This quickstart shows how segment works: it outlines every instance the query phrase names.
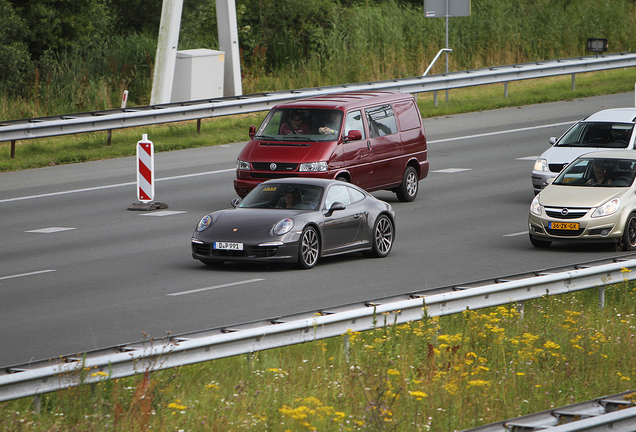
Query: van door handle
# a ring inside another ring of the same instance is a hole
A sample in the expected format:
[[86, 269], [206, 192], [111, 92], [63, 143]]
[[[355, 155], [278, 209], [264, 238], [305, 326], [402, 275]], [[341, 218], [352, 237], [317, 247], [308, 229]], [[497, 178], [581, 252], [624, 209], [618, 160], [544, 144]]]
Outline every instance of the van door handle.
[[367, 146], [369, 151], [371, 149], [370, 142], [371, 141], [367, 141]]

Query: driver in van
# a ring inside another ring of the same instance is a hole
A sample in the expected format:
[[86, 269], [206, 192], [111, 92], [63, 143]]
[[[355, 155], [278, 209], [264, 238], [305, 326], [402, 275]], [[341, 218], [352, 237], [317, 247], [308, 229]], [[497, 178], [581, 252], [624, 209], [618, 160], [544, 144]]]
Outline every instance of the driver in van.
[[304, 122], [301, 115], [298, 111], [295, 110], [290, 112], [288, 119], [288, 121], [281, 126], [280, 133], [281, 135], [304, 134], [310, 134], [310, 129], [308, 125]]

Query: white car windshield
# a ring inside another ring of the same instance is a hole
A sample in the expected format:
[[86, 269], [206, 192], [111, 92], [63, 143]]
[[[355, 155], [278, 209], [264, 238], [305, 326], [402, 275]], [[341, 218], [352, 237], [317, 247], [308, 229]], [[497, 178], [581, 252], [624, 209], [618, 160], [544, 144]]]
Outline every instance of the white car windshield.
[[571, 128], [559, 141], [556, 145], [558, 147], [584, 147], [607, 148], [626, 148], [630, 140], [634, 125], [627, 123], [595, 122], [580, 122]]
[[574, 161], [569, 165], [558, 175], [553, 184], [571, 186], [598, 187], [629, 187], [633, 182], [636, 169], [636, 159], [621, 159], [605, 158], [583, 157]]

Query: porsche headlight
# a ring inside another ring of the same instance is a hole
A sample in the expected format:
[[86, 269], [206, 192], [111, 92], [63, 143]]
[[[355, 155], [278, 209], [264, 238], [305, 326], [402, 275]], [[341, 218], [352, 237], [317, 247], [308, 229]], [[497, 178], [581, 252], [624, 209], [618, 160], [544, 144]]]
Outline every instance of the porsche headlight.
[[542, 158], [539, 158], [535, 161], [534, 166], [534, 170], [537, 171], [545, 171], [545, 172], [549, 171], [548, 167], [547, 160]]
[[541, 214], [541, 206], [539, 202], [539, 195], [536, 195], [533, 200], [530, 207], [530, 212], [535, 215], [540, 216]]
[[212, 221], [212, 219], [209, 215], [205, 215], [200, 221], [197, 227], [197, 232], [200, 232], [208, 228]]
[[278, 235], [283, 235], [287, 233], [293, 228], [294, 224], [293, 220], [288, 218], [280, 221], [274, 225], [272, 230], [273, 234]]
[[237, 170], [251, 170], [250, 163], [246, 161], [238, 160], [237, 161]]
[[602, 217], [611, 215], [617, 212], [619, 208], [620, 204], [620, 198], [615, 198], [600, 206], [592, 213], [591, 217], [594, 218]]
[[316, 172], [320, 172], [327, 171], [328, 167], [328, 166], [327, 162], [321, 162], [302, 163], [299, 168], [299, 171]]

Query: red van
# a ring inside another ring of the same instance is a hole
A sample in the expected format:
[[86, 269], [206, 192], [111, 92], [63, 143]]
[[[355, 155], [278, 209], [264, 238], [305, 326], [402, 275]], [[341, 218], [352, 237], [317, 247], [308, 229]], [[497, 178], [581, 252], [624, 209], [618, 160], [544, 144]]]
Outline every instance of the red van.
[[419, 109], [413, 95], [407, 93], [383, 91], [365, 91], [323, 95], [280, 104], [272, 108], [258, 129], [251, 125], [249, 133], [251, 139], [239, 154], [234, 187], [238, 195], [243, 197], [258, 184], [269, 179], [287, 177], [307, 177], [334, 178], [349, 182], [369, 191], [387, 189], [395, 192], [400, 201], [413, 201], [417, 196], [419, 180], [426, 177], [428, 173], [427, 149], [425, 133]]

